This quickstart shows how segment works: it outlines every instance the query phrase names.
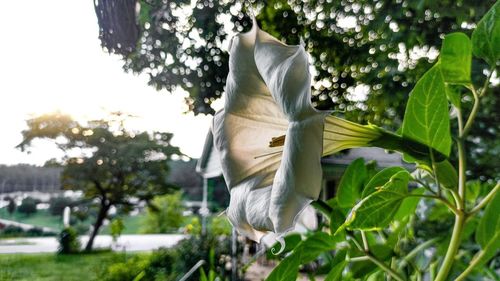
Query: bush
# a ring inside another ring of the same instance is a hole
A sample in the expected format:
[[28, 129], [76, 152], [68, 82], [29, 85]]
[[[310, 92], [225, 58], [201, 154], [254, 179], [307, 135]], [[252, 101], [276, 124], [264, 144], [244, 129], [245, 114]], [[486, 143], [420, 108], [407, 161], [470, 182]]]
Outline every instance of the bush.
[[160, 248], [152, 254], [149, 264], [144, 271], [144, 280], [165, 281], [175, 280], [176, 276], [182, 273], [180, 272], [176, 272], [172, 270], [176, 261], [179, 262], [177, 258], [175, 250], [173, 249]]
[[18, 212], [21, 213], [22, 213], [28, 216], [37, 212], [36, 205], [37, 205], [37, 201], [34, 199], [30, 197], [25, 197], [27, 198], [23, 199], [21, 204], [18, 208]]
[[[210, 235], [205, 237], [195, 236], [181, 241], [178, 245], [173, 248], [161, 248], [153, 252], [148, 259], [140, 258], [134, 258], [133, 260], [123, 263], [118, 263], [108, 267], [101, 279], [106, 281], [125, 280], [132, 280], [140, 275], [142, 281], [174, 281], [181, 276], [186, 273], [200, 260], [205, 260], [206, 264], [203, 267], [204, 272], [212, 271], [223, 280], [230, 275], [230, 268], [225, 268], [230, 256], [230, 239], [225, 236], [218, 237]], [[188, 280], [199, 280], [200, 274], [198, 270]]]
[[[138, 275], [143, 274], [145, 268], [148, 266], [149, 260], [143, 258], [135, 257], [125, 262], [121, 262], [113, 264], [106, 269], [105, 275], [100, 279], [106, 281], [118, 281], [131, 280], [135, 280]], [[142, 278], [140, 280], [144, 281], [148, 279]]]
[[64, 197], [54, 197], [50, 199], [49, 204], [49, 213], [54, 216], [62, 216], [65, 208], [67, 206], [72, 206], [74, 202], [70, 198]]
[[148, 208], [145, 226], [143, 232], [148, 233], [168, 233], [177, 232], [182, 225], [184, 220], [183, 214], [182, 197], [180, 192], [175, 192], [177, 193], [154, 197], [152, 205]]
[[79, 240], [78, 235], [75, 229], [71, 227], [66, 227], [68, 228], [63, 229], [59, 235], [58, 240], [59, 244], [58, 253], [61, 254], [67, 254], [76, 253], [80, 251], [80, 247], [81, 245]]
[[7, 213], [8, 211], [9, 215], [12, 215], [16, 209], [16, 207], [17, 207], [14, 199], [10, 198], [8, 198]]
[[33, 228], [26, 230], [20, 227], [10, 225], [0, 230], [0, 237], [4, 238], [23, 237], [38, 237], [49, 236], [53, 236], [56, 234], [51, 232], [46, 232], [39, 228]]
[[[207, 272], [211, 269], [215, 271], [217, 275], [222, 277], [230, 275], [230, 271], [227, 271], [225, 267], [226, 263], [226, 257], [230, 256], [231, 245], [230, 244], [231, 240], [226, 236], [215, 236], [211, 234], [204, 237], [202, 236], [193, 236], [187, 239], [180, 241], [176, 248], [177, 258], [174, 264], [173, 271], [183, 275], [185, 273], [200, 260], [204, 260], [207, 262], [203, 267], [204, 271]], [[200, 278], [199, 271], [197, 271], [191, 276], [192, 280], [197, 280]]]

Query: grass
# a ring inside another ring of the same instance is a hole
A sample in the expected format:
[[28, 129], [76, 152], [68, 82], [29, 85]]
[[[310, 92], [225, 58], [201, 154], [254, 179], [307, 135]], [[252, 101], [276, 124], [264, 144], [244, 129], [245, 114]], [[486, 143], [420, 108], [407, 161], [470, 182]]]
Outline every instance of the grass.
[[[46, 227], [51, 228], [57, 231], [61, 230], [63, 226], [62, 222], [62, 218], [58, 216], [53, 216], [46, 210], [39, 210], [35, 213], [27, 216], [16, 211], [11, 216], [6, 210], [6, 208], [0, 208], [0, 218], [33, 225], [40, 227]], [[129, 216], [123, 217], [125, 228], [122, 234], [136, 234], [140, 233], [140, 228], [141, 228], [146, 215], [144, 214], [140, 214], [135, 216]], [[100, 231], [100, 234], [110, 234], [109, 226], [103, 226]], [[89, 224], [93, 221], [88, 220], [84, 222]]]
[[48, 227], [57, 230], [62, 228], [62, 219], [57, 216], [53, 216], [49, 214], [48, 210], [39, 210], [35, 213], [27, 216], [18, 212], [14, 212], [11, 216], [6, 210], [6, 208], [0, 208], [0, 218], [16, 221], [17, 222], [29, 224], [41, 227]]
[[72, 255], [40, 254], [0, 254], [0, 281], [8, 281], [12, 280], [21, 281], [30, 281], [34, 280], [41, 281], [57, 281], [62, 280], [66, 281], [93, 280], [100, 280], [107, 267], [114, 263], [123, 262], [137, 255], [147, 255], [144, 253], [140, 254], [132, 253], [95, 252], [95, 253]]
[[[139, 214], [135, 216], [129, 216], [123, 217], [123, 220], [125, 228], [122, 234], [139, 234], [146, 216], [145, 214]], [[109, 225], [105, 226], [104, 225], [100, 231], [100, 234], [110, 234], [110, 229]]]

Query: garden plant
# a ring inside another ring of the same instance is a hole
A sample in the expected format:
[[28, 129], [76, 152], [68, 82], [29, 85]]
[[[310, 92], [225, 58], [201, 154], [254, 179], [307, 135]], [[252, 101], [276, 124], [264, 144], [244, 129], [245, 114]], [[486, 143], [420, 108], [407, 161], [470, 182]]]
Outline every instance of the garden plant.
[[[270, 251], [284, 258], [266, 280], [296, 280], [300, 266], [316, 261], [320, 268], [315, 273], [326, 273], [326, 280], [464, 280], [468, 278], [483, 280], [488, 276], [497, 280], [498, 261], [494, 259], [500, 246], [499, 194], [500, 184], [495, 178], [473, 183], [467, 174], [465, 140], [475, 137], [469, 135], [482, 101], [488, 94], [491, 78], [496, 76], [500, 53], [500, 5], [498, 1], [477, 24], [471, 38], [460, 32], [444, 35], [438, 61], [419, 79], [409, 96], [401, 128], [395, 133], [374, 125], [361, 125], [337, 117], [342, 113], [317, 111], [311, 102], [309, 60], [304, 45], [286, 45], [259, 28], [254, 20], [252, 30], [234, 37], [229, 46], [229, 74], [226, 80], [225, 108], [215, 114], [213, 126], [214, 143], [221, 156], [223, 173], [232, 197], [226, 215], [239, 232], [256, 241], [272, 231], [279, 243]], [[400, 165], [379, 170], [359, 159], [349, 165], [336, 191], [335, 197], [327, 201], [317, 200], [321, 189], [321, 157], [354, 147], [378, 147], [402, 153], [405, 161], [414, 165], [414, 170]], [[311, 204], [324, 215], [325, 221], [319, 229], [303, 236], [287, 235], [300, 218], [301, 211]], [[479, 85], [471, 78], [472, 64], [484, 60], [489, 66]]]
[[[377, 170], [360, 159], [354, 161], [347, 168], [336, 191], [336, 196], [328, 201], [313, 200], [312, 205], [323, 214], [325, 221], [322, 228], [302, 236], [294, 234], [285, 237], [285, 247], [280, 255], [283, 259], [266, 280], [295, 280], [301, 266], [319, 259], [317, 272], [326, 274], [326, 280], [458, 280], [498, 280], [498, 252], [500, 245], [500, 184], [497, 178], [485, 179], [481, 182], [468, 178], [466, 163], [467, 154], [464, 145], [466, 139], [474, 138], [470, 133], [483, 98], [489, 94], [491, 75], [497, 75], [500, 52], [500, 5], [498, 1], [478, 23], [470, 38], [462, 33], [447, 34], [443, 39], [439, 59], [418, 81], [409, 96], [401, 129], [395, 134], [370, 125], [364, 127], [380, 131], [379, 137], [359, 146], [375, 146], [402, 152], [404, 161], [415, 164], [415, 169], [409, 170], [405, 167], [393, 167]], [[471, 79], [471, 64], [483, 60], [491, 67], [483, 72], [486, 76], [478, 86]], [[364, 131], [353, 125], [352, 133]], [[276, 244], [277, 249], [284, 246]]]

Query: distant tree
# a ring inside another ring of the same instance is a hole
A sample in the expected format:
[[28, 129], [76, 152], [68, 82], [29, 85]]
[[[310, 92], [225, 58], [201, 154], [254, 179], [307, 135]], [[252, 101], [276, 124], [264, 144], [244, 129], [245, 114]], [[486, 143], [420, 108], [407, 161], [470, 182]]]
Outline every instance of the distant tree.
[[30, 197], [27, 197], [22, 200], [21, 205], [17, 208], [19, 213], [22, 213], [28, 216], [37, 212], [37, 207], [36, 209], [37, 203], [37, 202], [34, 198]]
[[183, 210], [181, 194], [180, 192], [175, 192], [177, 193], [155, 197], [148, 208], [144, 231], [146, 233], [170, 233], [178, 230], [182, 226], [183, 220]]
[[132, 209], [138, 202], [143, 201], [149, 202], [155, 196], [171, 192], [175, 187], [167, 182], [168, 162], [172, 155], [181, 155], [179, 149], [169, 144], [173, 134], [157, 132], [152, 133], [142, 132], [131, 132], [125, 129], [124, 124], [125, 117], [119, 113], [115, 113], [107, 120], [94, 120], [82, 125], [63, 114], [50, 114], [37, 117], [27, 121], [28, 129], [23, 132], [24, 140], [17, 146], [23, 150], [28, 147], [34, 139], [45, 138], [65, 141], [56, 141], [57, 146], [66, 154], [63, 160], [64, 168], [62, 179], [63, 188], [83, 191], [85, 197], [98, 201], [98, 212], [87, 244], [85, 248], [89, 252], [92, 248], [94, 240], [104, 222], [108, 217], [109, 210], [113, 206], [125, 212]]
[[8, 214], [12, 216], [12, 215], [16, 209], [16, 207], [17, 207], [14, 199], [9, 197], [7, 201], [8, 201], [7, 210]]

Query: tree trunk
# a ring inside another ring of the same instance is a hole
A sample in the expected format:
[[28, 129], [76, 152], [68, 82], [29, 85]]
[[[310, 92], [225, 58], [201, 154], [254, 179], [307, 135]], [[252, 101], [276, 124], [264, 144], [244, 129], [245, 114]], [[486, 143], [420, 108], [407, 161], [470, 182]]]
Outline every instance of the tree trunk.
[[102, 202], [101, 205], [96, 221], [93, 226], [93, 229], [86, 246], [84, 251], [91, 251], [93, 246], [94, 240], [99, 230], [107, 216], [110, 206], [110, 204], [106, 204], [105, 202]]

